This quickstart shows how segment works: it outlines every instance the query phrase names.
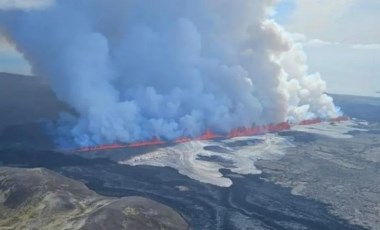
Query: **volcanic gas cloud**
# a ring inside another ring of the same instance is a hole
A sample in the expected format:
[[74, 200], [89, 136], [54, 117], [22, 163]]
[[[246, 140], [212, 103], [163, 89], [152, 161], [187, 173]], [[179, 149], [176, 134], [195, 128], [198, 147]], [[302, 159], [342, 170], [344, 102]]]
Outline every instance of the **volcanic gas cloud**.
[[74, 122], [58, 129], [71, 136], [79, 146], [101, 143], [127, 142], [157, 137], [165, 139], [173, 139], [179, 136], [195, 136], [207, 129], [224, 133], [238, 127], [249, 127], [253, 124], [279, 123], [286, 120], [295, 121], [314, 118], [331, 118], [339, 115], [332, 99], [324, 93], [326, 85], [318, 74], [309, 74], [305, 56], [300, 45], [293, 42], [290, 35], [271, 19], [270, 14], [275, 0], [154, 0], [46, 0], [46, 4], [34, 8], [8, 7], [0, 11], [0, 31], [10, 40], [32, 65], [34, 74], [48, 78], [52, 88], [60, 99], [68, 103], [78, 114]]

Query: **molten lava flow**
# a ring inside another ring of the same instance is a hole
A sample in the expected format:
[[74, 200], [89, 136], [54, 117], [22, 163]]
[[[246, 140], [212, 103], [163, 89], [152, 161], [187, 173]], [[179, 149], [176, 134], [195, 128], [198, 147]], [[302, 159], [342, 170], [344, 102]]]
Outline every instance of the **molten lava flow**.
[[209, 140], [217, 138], [222, 138], [223, 136], [215, 134], [209, 129], [207, 130], [202, 134], [199, 136], [194, 139], [196, 140]]
[[318, 118], [314, 118], [316, 119], [311, 119], [302, 121], [298, 124], [300, 125], [310, 125], [317, 124], [322, 122], [322, 120]]
[[172, 142], [177, 144], [181, 143], [185, 143], [188, 142], [193, 141], [193, 139], [185, 137], [180, 137], [176, 139]]
[[289, 130], [291, 127], [289, 123], [287, 122], [283, 122], [279, 124], [278, 123], [278, 127], [280, 131], [287, 130]]
[[[91, 147], [85, 147], [73, 152], [89, 152], [103, 150], [108, 150], [124, 148], [134, 148], [151, 146], [155, 146], [173, 143], [175, 144], [184, 143], [196, 140], [211, 140], [215, 139], [222, 138], [228, 139], [237, 137], [252, 136], [266, 133], [271, 132], [280, 132], [285, 130], [289, 130], [292, 126], [287, 122], [282, 122], [277, 124], [271, 124], [259, 126], [253, 126], [249, 128], [245, 127], [236, 128], [231, 130], [227, 135], [223, 135], [215, 134], [212, 130], [208, 129], [203, 133], [197, 137], [193, 138], [186, 137], [182, 136], [170, 142], [165, 142], [156, 137], [152, 138], [151, 140], [145, 141], [133, 142], [126, 145], [120, 144], [103, 145]], [[297, 124], [300, 125], [311, 125], [321, 123], [323, 120], [316, 118], [302, 121]], [[333, 118], [326, 121], [333, 122], [340, 122], [350, 120], [350, 118], [346, 116], [340, 116], [342, 117]]]
[[251, 136], [259, 134], [261, 129], [260, 127], [254, 127], [248, 128], [242, 127], [240, 128], [234, 129], [229, 132], [228, 137], [228, 138], [232, 138], [246, 136]]
[[148, 141], [134, 142], [129, 144], [128, 147], [133, 147], [131, 148], [140, 147], [153, 146], [158, 145], [162, 145], [166, 143], [162, 141], [156, 137], [152, 138], [154, 139]]
[[340, 117], [329, 119], [329, 122], [339, 122], [346, 121], [350, 120], [350, 117], [344, 116], [340, 116]]
[[254, 126], [250, 128], [247, 128], [243, 127], [231, 130], [228, 135], [227, 138], [231, 138], [247, 136], [252, 136], [269, 132], [278, 132], [290, 129], [291, 127], [288, 122], [281, 122], [283, 123], [275, 124], [270, 124], [266, 126]]

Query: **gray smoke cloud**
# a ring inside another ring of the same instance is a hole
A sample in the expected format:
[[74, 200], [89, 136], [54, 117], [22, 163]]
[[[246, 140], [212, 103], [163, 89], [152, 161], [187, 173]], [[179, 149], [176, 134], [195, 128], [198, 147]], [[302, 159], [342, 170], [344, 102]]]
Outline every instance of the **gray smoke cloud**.
[[220, 132], [225, 132], [237, 127], [288, 120], [295, 121], [314, 117], [329, 118], [339, 114], [330, 97], [325, 94], [326, 84], [318, 74], [309, 74], [306, 63], [306, 57], [300, 45], [293, 42], [291, 36], [270, 18], [270, 11], [275, 1], [271, 0], [184, 0], [180, 1], [158, 0], [57, 0], [39, 9], [10, 9], [0, 11], [0, 29], [31, 64], [34, 74], [48, 78], [53, 89], [59, 98], [73, 107], [79, 115], [74, 126], [66, 129], [79, 145], [120, 141], [126, 142], [150, 138], [154, 136], [170, 139], [183, 135], [195, 136], [208, 128]]

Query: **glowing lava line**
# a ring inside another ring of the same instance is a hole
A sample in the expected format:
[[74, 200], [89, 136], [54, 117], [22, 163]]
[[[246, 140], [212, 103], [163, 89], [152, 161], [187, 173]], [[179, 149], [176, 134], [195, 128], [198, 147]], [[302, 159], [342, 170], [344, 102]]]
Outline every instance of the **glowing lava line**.
[[[232, 130], [226, 135], [222, 135], [213, 133], [212, 130], [208, 129], [203, 133], [197, 137], [193, 138], [183, 136], [176, 139], [172, 141], [163, 141], [156, 137], [154, 137], [150, 140], [134, 142], [127, 144], [116, 144], [102, 145], [90, 147], [84, 147], [70, 152], [82, 152], [80, 153], [99, 151], [119, 149], [130, 148], [136, 148], [154, 146], [159, 146], [167, 144], [174, 144], [190, 142], [196, 140], [204, 140], [225, 139], [229, 139], [239, 137], [260, 135], [266, 133], [279, 132], [291, 129], [291, 125], [287, 122], [282, 122], [277, 124], [272, 124], [260, 126], [255, 126], [248, 128], [244, 127], [238, 128]], [[310, 125], [317, 124], [323, 122], [322, 119], [314, 119], [304, 120], [295, 125]], [[326, 121], [330, 122], [340, 122], [350, 120], [350, 118], [346, 116], [340, 116], [342, 117], [333, 118]]]
[[148, 146], [161, 145], [165, 144], [165, 142], [161, 140], [156, 137], [155, 137], [152, 139], [147, 141], [135, 142], [129, 144], [128, 147], [144, 147]]

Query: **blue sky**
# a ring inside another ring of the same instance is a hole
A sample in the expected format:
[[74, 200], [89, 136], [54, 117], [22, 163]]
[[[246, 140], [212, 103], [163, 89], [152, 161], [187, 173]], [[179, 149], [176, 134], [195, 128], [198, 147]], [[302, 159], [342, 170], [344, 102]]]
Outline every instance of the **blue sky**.
[[[298, 42], [303, 43], [308, 59], [308, 63], [311, 72], [320, 72], [323, 78], [327, 81], [329, 92], [348, 94], [379, 96], [376, 92], [380, 91], [380, 73], [379, 69], [380, 63], [380, 27], [378, 23], [380, 19], [380, 0], [281, 0], [277, 5], [274, 19], [292, 33], [302, 34], [303, 39]], [[25, 74], [30, 74], [30, 66], [16, 50], [5, 39], [0, 37], [0, 72], [9, 72]], [[34, 5], [48, 0], [5, 0], [5, 6], [11, 3]]]
[[22, 55], [18, 52], [17, 52], [15, 48], [7, 42], [4, 38], [0, 38], [0, 72], [20, 73], [21, 74], [30, 74], [30, 68], [29, 64], [25, 61]]
[[277, 13], [276, 14], [274, 17], [277, 22], [281, 24], [283, 24], [287, 22], [289, 18], [289, 17], [296, 8], [296, 5], [294, 1], [290, 0], [283, 0], [278, 3], [275, 10], [276, 10]]
[[308, 64], [311, 72], [320, 72], [323, 78], [327, 81], [329, 92], [360, 95], [379, 96], [376, 92], [380, 90], [380, 27], [378, 23], [380, 20], [380, 1], [375, 0], [283, 0], [278, 5], [276, 11], [275, 19], [289, 31], [304, 35], [302, 41], [306, 53], [308, 57]]

